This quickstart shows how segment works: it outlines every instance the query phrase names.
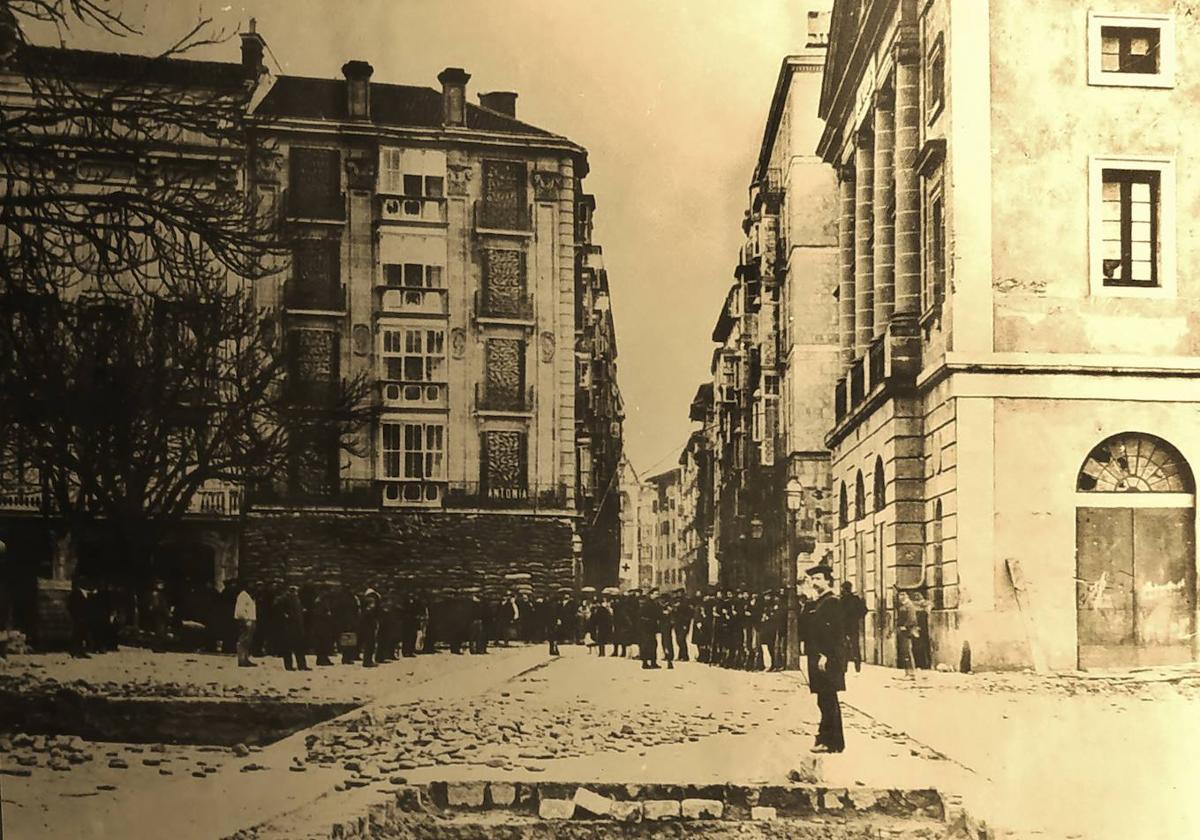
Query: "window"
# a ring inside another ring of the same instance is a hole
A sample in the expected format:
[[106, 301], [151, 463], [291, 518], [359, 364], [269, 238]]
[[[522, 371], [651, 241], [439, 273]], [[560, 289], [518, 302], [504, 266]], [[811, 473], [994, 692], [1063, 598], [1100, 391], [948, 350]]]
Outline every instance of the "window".
[[381, 456], [383, 477], [389, 479], [420, 480], [437, 481], [445, 479], [445, 429], [443, 425], [430, 423], [407, 423], [383, 423], [381, 427]]
[[940, 33], [934, 41], [926, 59], [925, 76], [925, 90], [926, 118], [928, 122], [932, 122], [942, 111], [944, 104], [945, 82], [945, 55], [943, 38]]
[[439, 265], [425, 265], [418, 263], [406, 263], [402, 264], [384, 264], [385, 279], [388, 286], [400, 288], [419, 288], [439, 289], [443, 288], [443, 267]]
[[444, 152], [428, 150], [391, 148], [385, 147], [380, 149], [379, 176], [379, 192], [411, 198], [442, 199], [445, 194], [445, 177], [446, 165]]
[[340, 273], [340, 240], [334, 238], [300, 239], [293, 247], [292, 276], [285, 292], [285, 301], [288, 308], [299, 309], [338, 311], [342, 309]]
[[881, 458], [877, 457], [873, 477], [873, 507], [877, 512], [882, 510], [886, 505], [886, 501], [885, 478], [883, 464]]
[[1139, 286], [1157, 286], [1157, 224], [1160, 187], [1158, 171], [1105, 169], [1102, 174], [1102, 268], [1104, 286], [1132, 285]]
[[288, 203], [289, 215], [293, 217], [321, 219], [341, 219], [344, 215], [344, 204], [341, 193], [340, 152], [336, 149], [319, 149], [294, 147], [289, 150], [289, 196]]
[[1089, 71], [1088, 82], [1092, 85], [1155, 87], [1173, 87], [1175, 70], [1174, 28], [1172, 17], [1165, 15], [1113, 15], [1092, 13], [1089, 17], [1088, 65]]
[[839, 508], [838, 521], [839, 527], [844, 527], [848, 524], [849, 520], [848, 502], [847, 495], [846, 486], [843, 482], [840, 487], [839, 500]]
[[1175, 280], [1173, 238], [1174, 227], [1173, 164], [1168, 161], [1148, 159], [1093, 159], [1090, 168], [1090, 266], [1092, 294], [1167, 296], [1174, 294]]
[[390, 380], [408, 382], [439, 382], [444, 380], [445, 351], [444, 344], [444, 331], [440, 329], [405, 328], [384, 330], [383, 335], [383, 345], [382, 360], [384, 368], [383, 377]]
[[924, 250], [925, 260], [923, 290], [923, 312], [929, 313], [939, 308], [943, 299], [945, 284], [945, 218], [943, 189], [940, 180], [930, 186], [927, 193], [925, 221]]
[[856, 519], [861, 519], [867, 514], [865, 497], [863, 476], [861, 470], [856, 474], [855, 487], [855, 498], [854, 502], [855, 508], [854, 512]]

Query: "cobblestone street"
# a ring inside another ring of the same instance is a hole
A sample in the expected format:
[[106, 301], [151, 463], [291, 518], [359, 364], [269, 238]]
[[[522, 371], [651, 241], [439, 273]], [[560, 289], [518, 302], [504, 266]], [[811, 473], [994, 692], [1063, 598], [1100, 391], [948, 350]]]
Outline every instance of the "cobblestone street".
[[[636, 661], [590, 656], [583, 647], [565, 647], [562, 658], [550, 659], [541, 647], [496, 648], [488, 657], [438, 655], [393, 663], [374, 670], [341, 665], [304, 674], [284, 672], [274, 661], [252, 671], [234, 669], [227, 658], [160, 655], [162, 667], [151, 670], [149, 655], [131, 650], [81, 663], [55, 657], [13, 658], [3, 679], [99, 685], [109, 692], [191, 695], [242, 691], [282, 698], [365, 698], [364, 706], [263, 747], [191, 747], [20, 737], [3, 740], [5, 837], [126, 837], [153, 819], [158, 834], [178, 840], [223, 837], [264, 822], [260, 837], [284, 836], [337, 822], [393, 795], [398, 785], [471, 781], [780, 785], [805, 780], [837, 789], [936, 789], [944, 794], [964, 793], [969, 813], [1021, 833], [1098, 838], [1126, 836], [1197, 836], [1194, 816], [1166, 804], [1180, 793], [1197, 740], [1196, 726], [1172, 729], [1165, 721], [1195, 721], [1198, 709], [1188, 674], [1139, 680], [923, 673], [914, 684], [890, 670], [872, 668], [847, 676], [847, 753], [813, 759], [808, 752], [817, 722], [816, 706], [798, 674], [745, 673], [680, 662], [674, 670], [642, 671]], [[1103, 756], [1137, 736], [1147, 745], [1145, 767], [1112, 765]], [[1146, 812], [1173, 815], [1156, 835], [1141, 823]], [[1097, 802], [1096, 790], [1105, 790], [1107, 807], [1071, 807]], [[126, 663], [131, 677], [119, 685], [114, 678]]]

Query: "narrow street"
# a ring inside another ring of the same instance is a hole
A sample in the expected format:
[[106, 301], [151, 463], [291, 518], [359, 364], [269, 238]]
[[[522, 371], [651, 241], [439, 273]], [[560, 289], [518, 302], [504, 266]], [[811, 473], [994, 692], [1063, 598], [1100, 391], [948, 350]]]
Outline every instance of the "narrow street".
[[[1110, 838], [1195, 836], [1200, 820], [1177, 804], [1187, 787], [1189, 762], [1200, 741], [1197, 727], [1173, 731], [1163, 720], [1198, 720], [1200, 675], [1157, 671], [1138, 679], [923, 673], [914, 684], [890, 669], [870, 667], [849, 676], [846, 703], [847, 752], [814, 760], [808, 751], [817, 723], [817, 709], [799, 674], [746, 673], [690, 663], [647, 673], [632, 659], [599, 658], [578, 646], [563, 646], [563, 656], [550, 659], [540, 645], [493, 649], [487, 658], [442, 654], [389, 664], [372, 672], [346, 665], [303, 674], [285, 672], [269, 660], [247, 679], [262, 693], [334, 697], [348, 684], [369, 702], [361, 708], [240, 756], [230, 748], [91, 743], [94, 759], [60, 772], [48, 769], [52, 745], [39, 752], [5, 743], [4, 769], [16, 768], [19, 756], [36, 756], [30, 777], [2, 776], [6, 837], [131, 837], [151, 821], [156, 835], [182, 840], [229, 836], [258, 824], [257, 837], [304, 836], [394, 796], [397, 785], [439, 782], [550, 782], [697, 785], [786, 785], [795, 769], [832, 789], [936, 789], [944, 796], [963, 795], [970, 815], [1020, 836]], [[106, 677], [126, 658], [135, 674], [140, 652], [129, 651], [80, 663], [53, 657], [15, 657], [4, 672], [6, 681], [23, 672], [39, 679]], [[180, 693], [222, 690], [221, 658], [170, 656], [161, 671]], [[1143, 822], [1146, 813], [1159, 814], [1151, 834]], [[147, 692], [148, 676], [142, 673], [133, 691]], [[1118, 753], [1132, 757], [1117, 766], [1106, 758]]]

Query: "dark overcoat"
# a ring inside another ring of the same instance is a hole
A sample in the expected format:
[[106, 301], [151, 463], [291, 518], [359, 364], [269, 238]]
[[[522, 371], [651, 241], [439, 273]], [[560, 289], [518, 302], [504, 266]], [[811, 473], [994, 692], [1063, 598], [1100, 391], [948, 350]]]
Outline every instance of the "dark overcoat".
[[[842, 608], [837, 597], [830, 593], [826, 593], [808, 605], [803, 623], [803, 630], [806, 643], [809, 688], [813, 694], [845, 691], [844, 664], [843, 621]], [[826, 656], [827, 664], [824, 671], [817, 666], [821, 655]]]

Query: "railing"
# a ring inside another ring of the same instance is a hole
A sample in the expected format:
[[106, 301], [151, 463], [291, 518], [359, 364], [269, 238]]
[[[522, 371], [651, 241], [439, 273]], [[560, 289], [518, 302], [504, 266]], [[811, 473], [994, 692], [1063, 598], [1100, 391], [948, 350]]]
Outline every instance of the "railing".
[[839, 422], [846, 417], [848, 412], [847, 395], [847, 378], [844, 376], [837, 381], [835, 388], [835, 418]]
[[567, 486], [562, 484], [523, 484], [519, 486], [497, 486], [486, 483], [451, 483], [446, 491], [444, 506], [451, 509], [475, 508], [486, 509], [552, 510], [559, 511], [567, 509]]
[[234, 516], [240, 513], [242, 500], [242, 488], [236, 484], [221, 482], [209, 482], [195, 493], [189, 503], [188, 513], [209, 516]]
[[390, 380], [381, 380], [379, 383], [382, 405], [390, 407], [448, 408], [448, 384], [441, 382]]
[[40, 488], [28, 487], [0, 488], [0, 509], [9, 510], [31, 511], [36, 512], [49, 508], [49, 496]]
[[377, 195], [377, 220], [384, 223], [445, 223], [447, 219], [447, 207], [445, 198], [418, 196], [386, 195]]
[[861, 357], [854, 361], [851, 367], [849, 376], [850, 398], [851, 402], [856, 405], [863, 400], [865, 395], [864, 384], [864, 359]]
[[273, 484], [261, 485], [248, 489], [246, 495], [249, 506], [263, 505], [289, 507], [323, 507], [368, 509], [380, 507], [380, 493], [377, 483], [368, 479], [348, 479], [330, 483], [326, 488], [302, 488]]
[[294, 220], [328, 221], [341, 222], [345, 220], [346, 212], [346, 202], [344, 192], [325, 196], [313, 196], [306, 198], [298, 198], [294, 190], [285, 189], [282, 195], [285, 219]]
[[489, 390], [484, 383], [476, 382], [475, 387], [476, 411], [483, 411], [523, 413], [532, 412], [534, 403], [534, 389], [530, 387], [526, 389], [498, 392]]
[[381, 287], [381, 310], [385, 312], [417, 312], [431, 314], [447, 314], [447, 294], [445, 289], [423, 288]]
[[518, 232], [532, 232], [532, 227], [530, 209], [528, 205], [512, 205], [495, 203], [486, 199], [480, 199], [475, 202], [475, 226], [477, 230], [509, 231]]
[[304, 310], [342, 312], [347, 311], [347, 293], [345, 285], [332, 282], [319, 286], [302, 285], [291, 279], [284, 283], [283, 294], [285, 307], [290, 310]]
[[532, 294], [524, 294], [516, 298], [495, 296], [484, 290], [475, 292], [474, 299], [476, 318], [530, 322], [534, 321], [534, 302]]

